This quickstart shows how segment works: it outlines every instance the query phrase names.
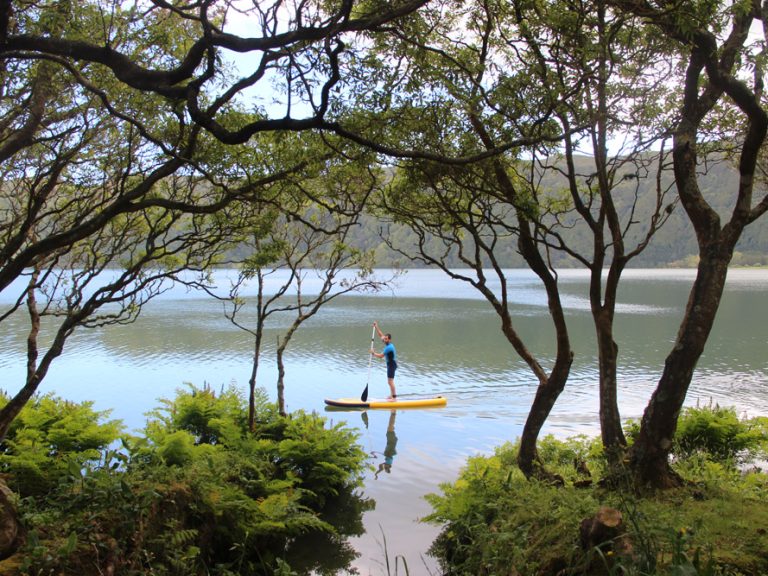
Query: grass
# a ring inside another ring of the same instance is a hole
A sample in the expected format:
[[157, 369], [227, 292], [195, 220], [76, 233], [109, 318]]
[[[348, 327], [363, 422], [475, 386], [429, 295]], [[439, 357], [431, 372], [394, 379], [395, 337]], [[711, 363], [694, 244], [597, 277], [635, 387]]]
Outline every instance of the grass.
[[[540, 450], [547, 466], [565, 478], [565, 487], [526, 480], [515, 466], [516, 445], [501, 446], [494, 455], [471, 458], [455, 483], [442, 485], [442, 494], [429, 496], [434, 511], [428, 519], [444, 526], [430, 553], [438, 557], [445, 574], [532, 576], [607, 575], [640, 576], [755, 576], [768, 574], [768, 476], [761, 471], [741, 472], [733, 463], [716, 461], [705, 454], [694, 453], [676, 462], [676, 470], [688, 481], [683, 488], [639, 495], [627, 485], [622, 489], [601, 488], [598, 481], [604, 469], [598, 443], [590, 439], [579, 438], [562, 442], [547, 437]], [[621, 547], [617, 538], [585, 549], [580, 542], [580, 524], [605, 506], [620, 510], [623, 521]], [[586, 476], [574, 466], [574, 462], [587, 464], [594, 482], [587, 486], [577, 487]]]

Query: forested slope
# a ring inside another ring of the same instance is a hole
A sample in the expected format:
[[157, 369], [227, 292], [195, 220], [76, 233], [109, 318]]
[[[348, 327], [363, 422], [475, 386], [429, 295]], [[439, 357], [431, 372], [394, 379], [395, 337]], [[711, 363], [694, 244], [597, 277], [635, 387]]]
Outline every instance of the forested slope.
[[[657, 233], [643, 253], [631, 261], [631, 267], [688, 267], [695, 266], [697, 259], [696, 239], [685, 212], [679, 204], [675, 204], [668, 220], [662, 229]], [[420, 265], [389, 248], [384, 238], [388, 238], [394, 246], [405, 250], [415, 245], [416, 237], [407, 229], [397, 224], [366, 215], [352, 237], [354, 244], [361, 249], [375, 249], [377, 265], [383, 267], [398, 265], [405, 267], [414, 267]], [[635, 219], [640, 219], [649, 214], [656, 199], [656, 181], [654, 177], [629, 173], [625, 183], [620, 184], [615, 193], [619, 214], [626, 216], [632, 208], [636, 194], [638, 199], [634, 214]], [[723, 216], [731, 210], [738, 176], [734, 167], [725, 161], [708, 166], [706, 175], [702, 180], [704, 194]], [[768, 222], [758, 221], [746, 231], [739, 244], [732, 265], [768, 265]], [[563, 232], [569, 244], [583, 254], [590, 254], [592, 237], [583, 227], [576, 226], [572, 229]], [[525, 267], [524, 262], [517, 252], [516, 243], [512, 240], [499, 246], [496, 255], [506, 267]], [[553, 252], [552, 260], [559, 267], [577, 267], [578, 263], [564, 254]], [[550, 179], [544, 181], [554, 194], [564, 184]], [[666, 206], [676, 198], [674, 187], [667, 196]], [[584, 158], [584, 175], [588, 175], [590, 159]], [[460, 263], [456, 259], [455, 266], [460, 268]], [[666, 185], [671, 185], [671, 174]]]

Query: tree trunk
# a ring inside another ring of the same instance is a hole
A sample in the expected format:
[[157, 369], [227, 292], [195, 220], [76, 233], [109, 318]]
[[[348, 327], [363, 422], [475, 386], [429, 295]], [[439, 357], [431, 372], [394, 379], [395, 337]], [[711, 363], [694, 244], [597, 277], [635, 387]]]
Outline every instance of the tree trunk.
[[15, 503], [16, 497], [1, 477], [0, 479], [0, 559], [4, 559], [12, 555], [17, 549], [22, 537], [23, 528], [19, 521], [18, 514]]
[[[268, 313], [265, 308], [264, 293], [264, 271], [260, 268], [255, 269], [255, 275], [257, 282], [256, 305], [257, 321], [254, 336], [254, 350], [253, 354], [251, 375], [249, 381], [249, 403], [248, 422], [249, 432], [255, 432], [255, 392], [262, 344], [266, 320]], [[234, 310], [232, 320], [234, 321]], [[259, 245], [257, 242], [257, 250]]]
[[276, 358], [278, 371], [277, 388], [277, 395], [278, 411], [281, 416], [286, 416], [287, 414], [285, 405], [284, 390], [285, 389], [284, 382], [285, 370], [283, 360], [283, 355], [285, 348], [285, 343], [281, 346], [278, 337], [278, 345], [276, 353]]
[[261, 344], [263, 333], [263, 329], [260, 325], [257, 329], [254, 344], [254, 353], [252, 363], [252, 370], [249, 382], [249, 401], [248, 424], [250, 432], [255, 432], [255, 392], [260, 356]]
[[725, 284], [728, 268], [739, 233], [731, 227], [729, 235], [723, 232], [718, 215], [704, 200], [698, 187], [696, 143], [697, 122], [693, 119], [682, 120], [675, 135], [675, 147], [673, 151], [674, 167], [679, 196], [697, 234], [700, 259], [696, 276], [673, 349], [666, 358], [663, 373], [643, 415], [639, 436], [632, 448], [630, 461], [637, 484], [665, 488], [678, 486], [682, 479], [670, 468], [669, 457], [678, 419], [697, 363], [703, 351], [715, 319]]
[[663, 373], [642, 418], [640, 433], [631, 451], [631, 465], [638, 483], [661, 488], [673, 487], [680, 484], [680, 478], [669, 466], [669, 456], [678, 419], [697, 363], [702, 353], [715, 320], [725, 283], [732, 250], [727, 247], [721, 251], [714, 250], [702, 255], [698, 269], [698, 273], [690, 294], [686, 312], [674, 347], [666, 359]]
[[617, 378], [617, 369], [618, 347], [613, 338], [613, 322], [606, 311], [595, 316], [595, 322], [598, 352], [599, 374], [599, 412], [602, 443], [609, 461], [614, 464], [620, 461], [626, 442], [621, 423], [621, 419], [618, 407]]
[[41, 320], [37, 307], [35, 291], [40, 272], [36, 268], [32, 273], [27, 290], [27, 308], [30, 320], [30, 329], [27, 339], [27, 373], [24, 386], [0, 411], [0, 441], [4, 440], [13, 421], [35, 393], [45, 372], [39, 373], [38, 368], [38, 338]]
[[543, 377], [543, 371], [539, 366], [534, 372], [539, 376], [539, 384], [521, 436], [518, 457], [518, 467], [529, 478], [533, 476], [551, 478], [549, 474], [541, 468], [536, 447], [537, 440], [543, 426], [559, 396], [562, 392], [569, 376], [573, 358], [573, 352], [570, 345], [568, 330], [556, 279], [547, 266], [539, 251], [529, 223], [519, 210], [518, 217], [521, 232], [518, 241], [519, 249], [529, 266], [543, 282], [547, 294], [549, 311], [556, 332], [557, 350], [554, 367], [547, 377]]
[[0, 441], [4, 440], [13, 421], [18, 415], [23, 408], [36, 392], [40, 381], [36, 375], [33, 379], [27, 381], [20, 391], [0, 410]]
[[570, 363], [565, 370], [553, 371], [545, 382], [539, 384], [535, 397], [527, 417], [520, 440], [520, 446], [517, 458], [518, 467], [527, 478], [551, 478], [550, 474], [543, 469], [539, 461], [537, 449], [537, 441], [542, 428], [559, 396], [563, 390], [567, 381]]

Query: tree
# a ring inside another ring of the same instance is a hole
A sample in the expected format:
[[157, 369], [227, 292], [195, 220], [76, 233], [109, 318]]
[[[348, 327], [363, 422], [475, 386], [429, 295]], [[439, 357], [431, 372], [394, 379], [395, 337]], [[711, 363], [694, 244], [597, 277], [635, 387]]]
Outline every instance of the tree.
[[[442, 173], [439, 178], [431, 179], [428, 167], [415, 168], [394, 183], [383, 203], [396, 222], [407, 224], [416, 234], [419, 242], [413, 247], [391, 246], [408, 257], [438, 267], [453, 279], [469, 283], [488, 301], [500, 318], [502, 332], [514, 350], [528, 366], [538, 381], [537, 391], [522, 433], [518, 461], [519, 468], [528, 476], [547, 477], [547, 472], [541, 468], [536, 448], [538, 435], [567, 380], [573, 356], [556, 278], [539, 251], [531, 222], [523, 216], [516, 222], [510, 221], [509, 212], [515, 210], [514, 203], [500, 199], [503, 193], [514, 199], [518, 192], [509, 175], [495, 161], [486, 166], [486, 171], [461, 169], [458, 174]], [[533, 351], [529, 349], [514, 323], [514, 304], [504, 270], [496, 257], [495, 250], [518, 234], [518, 248], [533, 270], [538, 274], [545, 286], [557, 344], [556, 356], [551, 369], [545, 369]], [[453, 252], [465, 270], [451, 267], [447, 259]], [[504, 185], [502, 192], [493, 187], [500, 183]], [[484, 187], [490, 181], [490, 189]]]
[[[242, 222], [235, 218], [187, 214], [171, 209], [153, 208], [114, 219], [106, 226], [84, 240], [68, 246], [67, 251], [37, 258], [32, 269], [23, 273], [29, 280], [22, 288], [14, 308], [3, 315], [4, 320], [25, 302], [30, 327], [27, 342], [27, 376], [21, 389], [0, 411], [0, 438], [4, 435], [14, 418], [38, 388], [55, 359], [62, 354], [67, 338], [79, 327], [91, 328], [134, 321], [147, 301], [167, 289], [171, 282], [203, 281], [195, 279], [195, 272], [202, 277], [242, 233]], [[200, 184], [175, 182], [180, 188], [165, 188], [169, 198], [176, 194], [199, 193]], [[82, 199], [94, 199], [88, 189], [72, 189], [75, 194], [82, 192]], [[56, 200], [69, 195], [64, 185]]]
[[[564, 135], [562, 147], [530, 150], [531, 165], [525, 176], [538, 209], [534, 222], [547, 249], [563, 252], [590, 272], [589, 298], [597, 342], [599, 381], [599, 413], [603, 445], [614, 464], [620, 461], [626, 445], [618, 405], [617, 378], [619, 350], [614, 338], [614, 320], [621, 275], [631, 260], [641, 254], [672, 212], [675, 203], [669, 199], [670, 181], [662, 176], [669, 170], [662, 140], [667, 134], [668, 112], [659, 106], [671, 89], [664, 85], [675, 59], [659, 57], [669, 51], [662, 40], [649, 33], [630, 15], [613, 13], [603, 0], [591, 2], [554, 2], [542, 6], [521, 1], [515, 2], [515, 24], [532, 56], [529, 67], [534, 82], [546, 86], [554, 117]], [[638, 193], [645, 180], [655, 181], [655, 193], [645, 198]], [[573, 239], [575, 229], [592, 240], [586, 249]], [[620, 212], [616, 201], [619, 195], [631, 198]], [[589, 156], [579, 157], [579, 148], [588, 150]], [[649, 149], [662, 141], [658, 153]], [[611, 152], [611, 141], [618, 149]]]
[[[21, 389], [0, 412], [0, 438], [45, 377], [54, 359], [63, 352], [66, 340], [78, 326], [98, 326], [134, 320], [144, 302], [166, 288], [164, 279], [177, 277], [183, 269], [203, 271], [236, 234], [239, 219], [218, 219], [209, 214], [226, 208], [230, 201], [215, 198], [215, 186], [202, 174], [191, 171], [172, 180], [171, 175], [188, 163], [166, 155], [137, 126], [138, 120], [125, 122], [103, 111], [101, 101], [88, 91], [67, 82], [67, 73], [46, 61], [16, 65], [2, 97], [4, 158], [0, 168], [3, 183], [1, 191], [3, 248], [0, 254], [0, 289], [13, 294], [16, 302], [0, 316], [0, 322], [26, 305], [30, 325], [27, 343], [27, 377]], [[199, 130], [179, 139], [177, 150], [192, 151], [199, 141]], [[40, 349], [42, 330], [49, 345], [44, 352]], [[28, 99], [38, 103], [28, 109], [22, 104]]]
[[[285, 379], [284, 354], [291, 339], [300, 326], [312, 317], [326, 304], [339, 296], [353, 292], [377, 292], [387, 286], [387, 281], [377, 279], [372, 268], [373, 262], [369, 254], [362, 253], [348, 246], [345, 242], [349, 227], [343, 229], [338, 237], [329, 237], [311, 230], [305, 230], [297, 235], [296, 249], [285, 254], [285, 264], [295, 284], [295, 300], [286, 311], [293, 312], [294, 316], [291, 323], [277, 339], [276, 358], [278, 373], [277, 387], [278, 395], [278, 408], [282, 416], [286, 414], [284, 397]], [[304, 280], [313, 275], [319, 283], [319, 288], [306, 290]], [[344, 276], [343, 271], [357, 269], [350, 275]]]
[[[0, 436], [40, 383], [75, 328], [133, 320], [147, 300], [191, 270], [202, 274], [244, 235], [246, 222], [237, 209], [245, 203], [274, 203], [269, 189], [277, 182], [325, 158], [308, 157], [290, 136], [312, 128], [345, 133], [327, 117], [342, 70], [343, 35], [378, 30], [381, 25], [416, 9], [420, 2], [367, 8], [349, 3], [338, 7], [301, 3], [291, 12], [281, 5], [247, 10], [262, 36], [239, 37], [226, 30], [230, 15], [242, 15], [232, 2], [188, 5], [161, 0], [131, 4], [76, 2], [15, 3], [4, 0], [0, 1], [0, 168], [3, 174], [0, 267], [0, 289], [13, 291], [15, 304], [0, 320], [26, 305], [30, 320], [28, 375], [22, 390], [0, 411]], [[274, 83], [284, 106], [271, 119], [261, 106], [244, 102], [249, 90]], [[232, 54], [259, 54], [254, 70], [238, 80], [221, 52]], [[62, 320], [48, 340], [53, 344], [40, 356], [40, 332], [48, 315]], [[116, 304], [117, 310], [98, 312]], [[103, 272], [117, 270], [109, 279]]]
[[[395, 118], [408, 117], [408, 124], [428, 145], [448, 157], [488, 155], [490, 159], [465, 166], [455, 166], [418, 159], [400, 165], [387, 192], [381, 198], [382, 211], [412, 229], [418, 239], [415, 246], [392, 246], [408, 257], [442, 269], [448, 276], [474, 285], [500, 317], [502, 333], [534, 375], [539, 385], [522, 434], [518, 463], [526, 476], [548, 476], [540, 466], [536, 449], [538, 435], [567, 380], [573, 356], [555, 271], [550, 265], [531, 190], [520, 171], [526, 168], [520, 157], [526, 145], [544, 147], [563, 138], [550, 118], [555, 104], [532, 82], [528, 67], [528, 47], [512, 43], [507, 35], [514, 26], [512, 6], [501, 2], [483, 2], [458, 9], [451, 3], [434, 4], [422, 14], [424, 35], [401, 29], [399, 45], [380, 47], [382, 61], [402, 63], [402, 70], [382, 62], [373, 63], [373, 75], [390, 74], [380, 85], [387, 86], [404, 77], [390, 114]], [[555, 334], [556, 354], [547, 370], [516, 329], [510, 291], [497, 252], [512, 242], [544, 285]], [[456, 258], [465, 271], [456, 270], [450, 265]], [[386, 95], [372, 93], [372, 100], [385, 99]], [[399, 133], [403, 139], [411, 139], [411, 132]]]
[[[553, 258], [557, 250], [590, 270], [590, 300], [598, 347], [600, 418], [603, 443], [613, 462], [619, 462], [625, 442], [618, 406], [617, 383], [618, 348], [612, 334], [618, 288], [624, 267], [643, 251], [675, 206], [668, 198], [669, 183], [663, 179], [666, 155], [646, 153], [650, 146], [666, 135], [666, 114], [656, 105], [669, 91], [663, 83], [670, 70], [652, 60], [665, 50], [664, 42], [637, 25], [631, 15], [617, 16], [602, 2], [480, 2], [463, 12], [454, 10], [429, 27], [433, 35], [421, 38], [402, 32], [403, 57], [411, 68], [415, 104], [402, 104], [397, 113], [412, 114], [421, 131], [433, 135], [451, 156], [470, 150], [499, 151], [501, 142], [516, 142], [518, 146], [480, 166], [452, 168], [411, 161], [386, 207], [420, 235], [415, 251], [422, 260], [442, 268], [452, 277], [474, 283], [502, 317], [502, 332], [536, 375], [540, 386], [523, 433], [520, 454], [521, 468], [531, 474], [536, 436], [567, 380], [571, 353]], [[552, 372], [547, 375], [513, 329], [500, 255], [513, 240], [528, 266], [540, 277], [546, 289], [558, 346]], [[642, 180], [654, 178], [656, 192], [649, 200], [637, 194]], [[609, 154], [610, 141], [630, 130], [618, 153]], [[624, 212], [618, 211], [615, 194], [634, 195]], [[450, 269], [457, 259], [472, 270], [472, 279]], [[489, 267], [500, 287], [496, 293], [487, 288], [485, 276]], [[591, 239], [586, 249], [574, 232]], [[592, 156], [579, 157], [579, 151], [586, 148]]]
[[[669, 455], [678, 419], [697, 363], [704, 349], [718, 310], [734, 248], [746, 227], [762, 216], [768, 209], [768, 195], [758, 196], [761, 170], [760, 161], [768, 127], [764, 95], [765, 38], [753, 40], [750, 35], [753, 23], [766, 20], [766, 8], [758, 3], [727, 5], [718, 2], [702, 5], [684, 2], [669, 10], [646, 3], [620, 0], [610, 2], [617, 8], [646, 19], [650, 25], [677, 43], [686, 64], [681, 80], [683, 94], [673, 134], [673, 161], [677, 192], [681, 203], [695, 230], [699, 249], [697, 273], [674, 346], [666, 358], [663, 372], [643, 415], [640, 432], [631, 452], [631, 462], [637, 482], [662, 487], [678, 485], [680, 480], [669, 466]], [[730, 213], [721, 217], [704, 196], [699, 184], [699, 171], [713, 149], [721, 159], [724, 149], [738, 165], [739, 178]]]
[[[226, 297], [216, 296], [224, 301], [226, 315], [230, 321], [253, 337], [253, 355], [249, 386], [249, 428], [254, 429], [254, 397], [266, 326], [270, 317], [292, 315], [292, 321], [278, 338], [275, 352], [278, 371], [277, 390], [278, 411], [286, 415], [284, 392], [285, 382], [284, 354], [295, 332], [327, 303], [339, 296], [353, 292], [380, 291], [389, 281], [377, 279], [373, 269], [372, 254], [355, 249], [348, 244], [347, 239], [357, 225], [367, 198], [381, 176], [364, 168], [367, 161], [364, 156], [353, 161], [348, 158], [326, 163], [314, 176], [292, 184], [284, 183], [281, 210], [290, 215], [282, 216], [274, 210], [253, 215], [259, 225], [253, 227], [253, 236], [248, 250], [250, 254], [241, 264], [241, 269]], [[255, 304], [255, 323], [248, 325], [242, 318], [242, 313], [249, 304]], [[256, 289], [255, 303], [239, 295], [253, 281]], [[306, 280], [314, 276], [313, 284], [307, 289]]]
[[[111, 78], [114, 90], [130, 91], [135, 97], [156, 96], [175, 104], [174, 112], [182, 119], [200, 126], [225, 144], [243, 144], [262, 132], [320, 129], [346, 137], [360, 139], [332, 117], [337, 101], [344, 95], [334, 93], [343, 76], [345, 50], [350, 48], [345, 38], [365, 33], [380, 33], [388, 23], [409, 14], [425, 4], [427, 0], [411, 0], [401, 3], [369, 2], [274, 4], [266, 6], [256, 3], [243, 7], [234, 1], [191, 3], [157, 0], [104, 5], [68, 2], [32, 4], [16, 8], [11, 0], [1, 0], [0, 7], [0, 58], [44, 58], [66, 66], [83, 81], [101, 87], [104, 74]], [[249, 117], [237, 114], [242, 98], [254, 95], [255, 113]], [[39, 24], [53, 22], [63, 33], [52, 36]], [[247, 36], [232, 32], [240, 25], [247, 30]]]

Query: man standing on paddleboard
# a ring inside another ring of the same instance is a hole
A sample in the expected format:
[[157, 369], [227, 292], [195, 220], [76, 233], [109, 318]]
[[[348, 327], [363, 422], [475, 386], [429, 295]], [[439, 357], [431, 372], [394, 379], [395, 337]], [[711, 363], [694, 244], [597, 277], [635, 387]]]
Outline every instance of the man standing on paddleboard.
[[396, 351], [392, 342], [392, 338], [391, 334], [382, 332], [378, 326], [377, 322], [373, 322], [373, 326], [381, 339], [385, 345], [381, 354], [371, 350], [371, 354], [378, 358], [385, 358], [386, 362], [388, 383], [391, 394], [388, 400], [393, 400], [397, 398], [394, 379], [397, 368]]

